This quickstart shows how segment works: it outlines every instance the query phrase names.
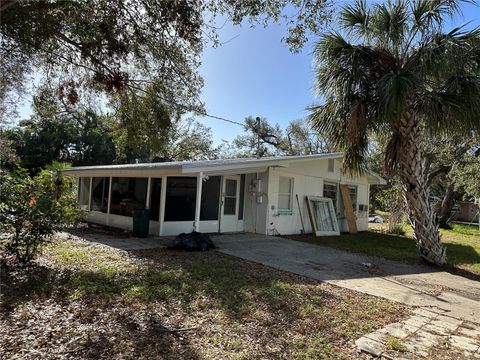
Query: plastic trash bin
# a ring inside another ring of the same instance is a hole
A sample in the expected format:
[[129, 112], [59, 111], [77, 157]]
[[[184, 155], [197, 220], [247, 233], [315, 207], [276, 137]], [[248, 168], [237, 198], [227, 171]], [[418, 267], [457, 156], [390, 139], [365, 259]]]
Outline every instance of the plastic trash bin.
[[133, 236], [141, 238], [144, 238], [148, 236], [149, 230], [149, 213], [150, 213], [149, 209], [137, 209], [133, 210]]

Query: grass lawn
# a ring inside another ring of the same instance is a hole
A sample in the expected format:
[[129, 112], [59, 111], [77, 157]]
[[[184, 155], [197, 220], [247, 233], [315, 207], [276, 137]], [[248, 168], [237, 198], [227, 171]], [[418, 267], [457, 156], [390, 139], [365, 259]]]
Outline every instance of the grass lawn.
[[[373, 231], [363, 232], [356, 235], [343, 234], [339, 236], [318, 237], [316, 238], [310, 235], [298, 236], [290, 236], [291, 239], [304, 241], [332, 247], [344, 250], [373, 256], [377, 256], [393, 260], [409, 262], [418, 262], [419, 258], [415, 243], [411, 227], [406, 228], [407, 232], [405, 236], [388, 235], [380, 231], [387, 226], [384, 224], [370, 224]], [[442, 238], [447, 248], [447, 262], [455, 268], [472, 273], [476, 276], [480, 274], [480, 234], [478, 231], [478, 226], [473, 226], [461, 224], [453, 224], [453, 230], [441, 230]]]
[[127, 252], [93, 244], [75, 236], [64, 237], [51, 243], [35, 264], [27, 268], [19, 267], [4, 258], [1, 264], [0, 358], [56, 359], [61, 358], [84, 359], [221, 359], [274, 359], [278, 358], [305, 359], [361, 357], [355, 352], [354, 339], [408, 315], [405, 308], [397, 304], [227, 256], [216, 252], [200, 253], [187, 253], [165, 250], [155, 250]]

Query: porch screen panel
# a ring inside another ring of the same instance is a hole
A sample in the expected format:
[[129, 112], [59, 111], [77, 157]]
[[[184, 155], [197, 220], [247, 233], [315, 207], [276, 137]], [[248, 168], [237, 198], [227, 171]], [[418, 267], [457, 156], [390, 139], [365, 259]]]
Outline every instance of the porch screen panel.
[[78, 200], [79, 204], [82, 209], [88, 209], [90, 194], [90, 177], [80, 177], [79, 179]]
[[164, 221], [193, 221], [195, 217], [196, 189], [197, 185], [197, 177], [168, 177], [167, 181], [165, 205], [165, 216]]
[[112, 180], [112, 191], [111, 198], [110, 213], [129, 217], [133, 216], [133, 210], [138, 209], [144, 209], [146, 205], [147, 186], [148, 178], [138, 178], [114, 177]]
[[201, 199], [200, 220], [202, 221], [213, 221], [218, 220], [219, 212], [220, 190], [221, 180], [221, 176], [212, 176], [202, 184], [202, 194]]
[[92, 191], [91, 210], [106, 213], [108, 208], [109, 188], [110, 177], [92, 177]]
[[161, 178], [153, 178], [151, 179], [150, 202], [150, 220], [155, 221], [159, 221], [160, 202], [161, 184]]

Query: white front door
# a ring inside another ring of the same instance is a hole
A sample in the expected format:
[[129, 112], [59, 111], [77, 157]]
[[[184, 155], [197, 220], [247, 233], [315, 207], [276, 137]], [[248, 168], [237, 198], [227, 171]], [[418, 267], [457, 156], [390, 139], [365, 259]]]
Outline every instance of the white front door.
[[237, 231], [238, 216], [239, 208], [240, 179], [239, 174], [230, 176], [224, 176], [222, 188], [221, 216], [220, 225], [220, 232], [232, 232]]

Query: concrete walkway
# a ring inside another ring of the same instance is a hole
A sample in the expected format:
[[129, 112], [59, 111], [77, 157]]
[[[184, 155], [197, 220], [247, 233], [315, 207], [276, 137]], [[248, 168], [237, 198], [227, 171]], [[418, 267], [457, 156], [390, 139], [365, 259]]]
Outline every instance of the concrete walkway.
[[[263, 264], [275, 268], [309, 277], [342, 287], [391, 300], [407, 305], [421, 308], [422, 314], [416, 314], [405, 323], [398, 324], [357, 342], [360, 348], [373, 354], [391, 357], [384, 345], [389, 335], [395, 336], [397, 328], [407, 329], [400, 338], [409, 341], [403, 357], [408, 358], [407, 354], [427, 354], [430, 349], [438, 344], [442, 336], [453, 340], [452, 344], [467, 357], [480, 356], [480, 283], [472, 280], [442, 271], [437, 271], [427, 266], [401, 263], [347, 252], [317, 245], [299, 242], [282, 238], [252, 234], [224, 234], [211, 237], [220, 252]], [[432, 328], [432, 322], [437, 326]]]

